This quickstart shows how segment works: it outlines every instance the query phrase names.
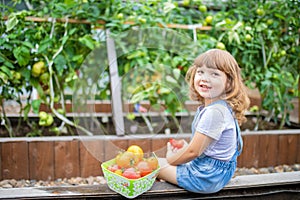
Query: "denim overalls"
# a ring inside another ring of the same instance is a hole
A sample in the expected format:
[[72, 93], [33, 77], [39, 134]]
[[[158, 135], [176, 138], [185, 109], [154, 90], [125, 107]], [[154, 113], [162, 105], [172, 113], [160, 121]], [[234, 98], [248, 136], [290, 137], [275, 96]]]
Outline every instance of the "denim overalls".
[[[237, 136], [237, 146], [235, 152], [230, 161], [223, 161], [212, 158], [207, 156], [203, 154], [202, 155], [187, 163], [177, 166], [177, 181], [179, 186], [189, 191], [199, 193], [212, 193], [217, 192], [223, 188], [229, 181], [233, 176], [236, 169], [237, 162], [237, 158], [241, 153], [243, 144], [240, 129], [237, 120], [235, 119], [236, 132]], [[210, 104], [221, 104], [225, 106], [230, 110], [231, 114], [233, 114], [231, 107], [223, 100], [219, 100]], [[195, 119], [200, 112], [199, 108], [196, 114], [192, 126], [194, 130]], [[193, 132], [192, 136], [193, 138], [194, 131]]]

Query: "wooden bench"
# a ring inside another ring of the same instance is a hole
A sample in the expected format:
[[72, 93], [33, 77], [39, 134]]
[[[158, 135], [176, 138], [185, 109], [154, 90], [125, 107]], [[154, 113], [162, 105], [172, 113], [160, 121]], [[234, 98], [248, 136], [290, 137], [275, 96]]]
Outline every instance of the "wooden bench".
[[[157, 181], [150, 190], [134, 199], [183, 199], [181, 198], [190, 199], [246, 199], [281, 199], [279, 200], [288, 199], [300, 199], [300, 171], [297, 172], [290, 172], [255, 175], [247, 175], [234, 177], [226, 187], [217, 193], [211, 194], [198, 194], [189, 192], [174, 185], [164, 182]], [[5, 189], [0, 189], [0, 199], [124, 199], [122, 196], [110, 190], [106, 184], [99, 184], [101, 185], [85, 186], [51, 187], [17, 188]]]

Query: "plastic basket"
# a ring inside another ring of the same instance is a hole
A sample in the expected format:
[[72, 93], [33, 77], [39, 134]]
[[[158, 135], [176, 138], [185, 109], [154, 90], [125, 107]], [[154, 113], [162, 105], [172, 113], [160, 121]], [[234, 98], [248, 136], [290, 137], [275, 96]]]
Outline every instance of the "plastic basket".
[[105, 178], [110, 189], [118, 193], [127, 198], [134, 198], [149, 190], [153, 185], [160, 169], [159, 165], [158, 168], [151, 173], [145, 176], [138, 179], [129, 179], [117, 174], [112, 172], [107, 169], [108, 167], [109, 166], [115, 163], [115, 158], [110, 160], [102, 163], [101, 166]]

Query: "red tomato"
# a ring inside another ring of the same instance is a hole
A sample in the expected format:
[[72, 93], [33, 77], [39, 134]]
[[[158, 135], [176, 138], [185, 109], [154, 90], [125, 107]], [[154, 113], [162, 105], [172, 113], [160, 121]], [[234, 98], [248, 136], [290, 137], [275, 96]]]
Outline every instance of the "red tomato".
[[127, 168], [129, 169], [125, 169], [125, 170], [122, 175], [122, 176], [127, 178], [130, 179], [137, 179], [141, 177], [140, 173], [138, 172], [133, 168]]
[[184, 141], [182, 140], [178, 140], [171, 138], [170, 140], [170, 144], [175, 148], [179, 149], [183, 147], [184, 143]]
[[148, 175], [146, 174], [150, 174], [152, 171], [152, 169], [147, 161], [140, 161], [136, 166], [136, 167], [140, 173], [140, 174], [142, 177]]
[[114, 172], [119, 169], [122, 169], [116, 164], [115, 164], [108, 166], [108, 168], [107, 169], [112, 172]]

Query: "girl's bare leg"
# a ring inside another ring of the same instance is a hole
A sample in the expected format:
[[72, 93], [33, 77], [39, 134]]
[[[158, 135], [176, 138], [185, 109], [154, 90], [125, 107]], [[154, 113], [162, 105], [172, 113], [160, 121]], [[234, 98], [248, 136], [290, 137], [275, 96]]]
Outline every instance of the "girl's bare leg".
[[176, 178], [176, 166], [171, 166], [173, 165], [168, 164], [167, 160], [164, 158], [158, 158], [159, 163], [161, 168], [159, 172], [158, 178], [161, 179], [162, 179], [173, 184], [179, 185], [178, 184]]

